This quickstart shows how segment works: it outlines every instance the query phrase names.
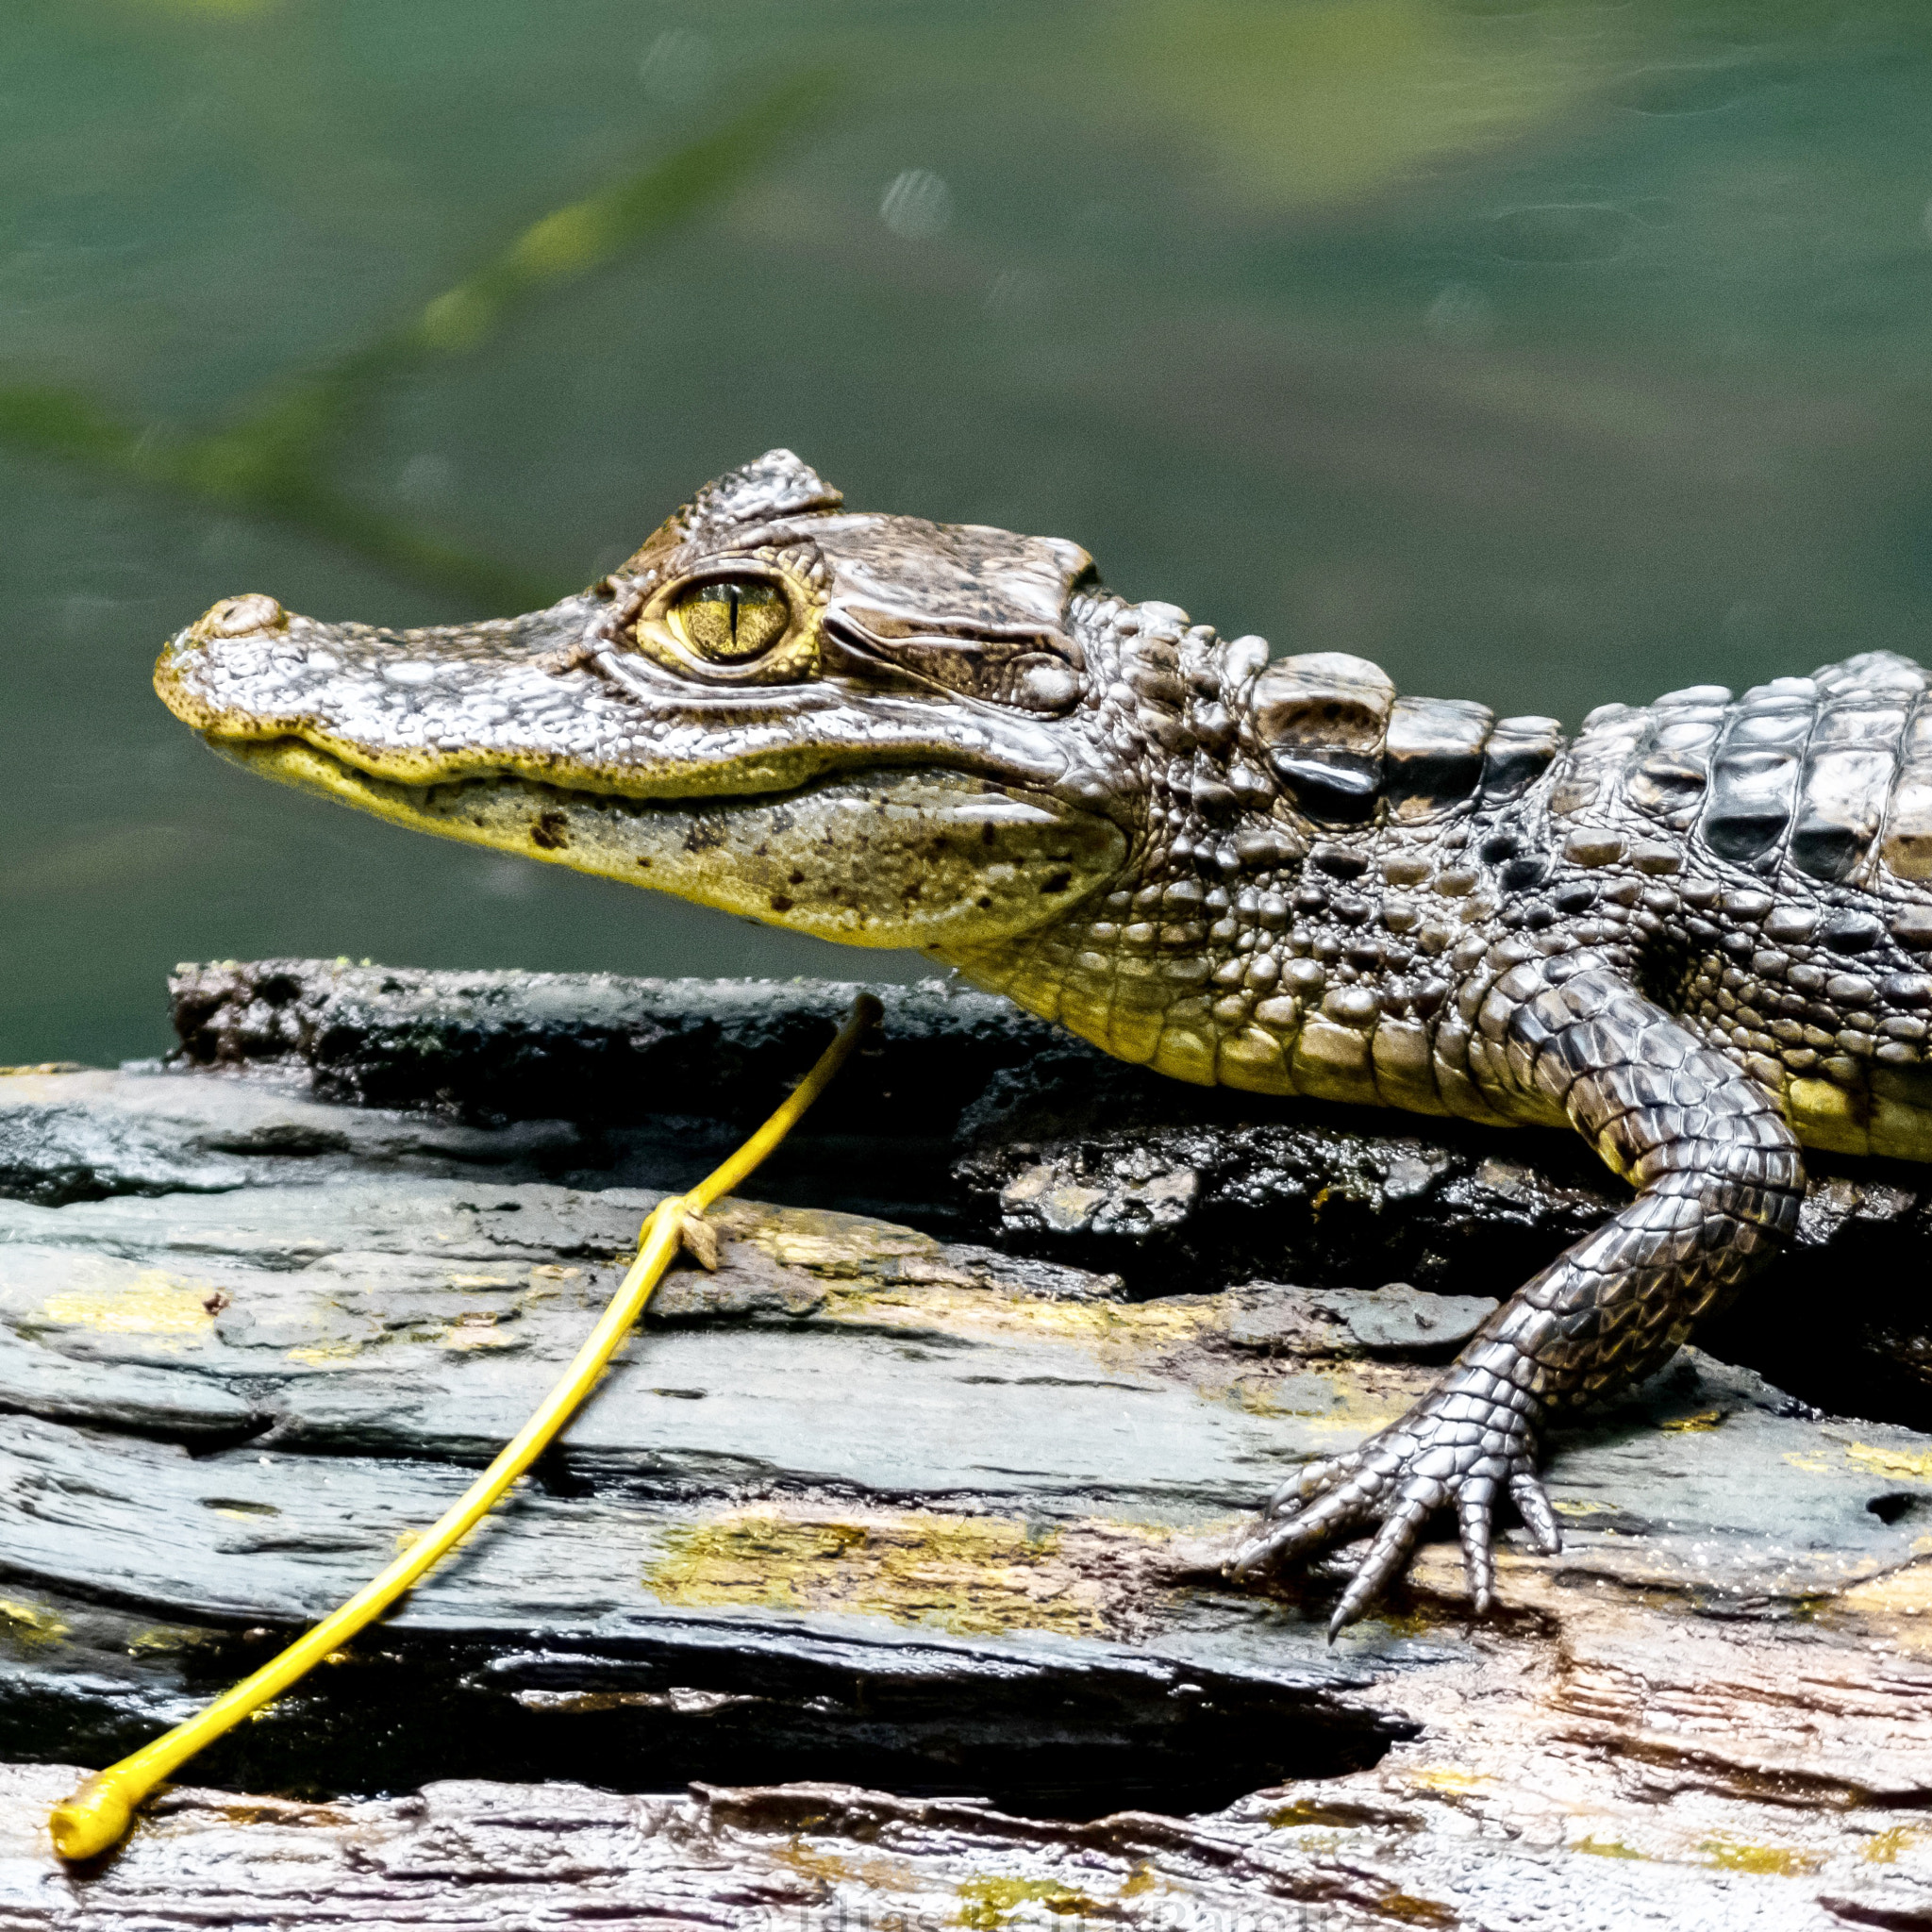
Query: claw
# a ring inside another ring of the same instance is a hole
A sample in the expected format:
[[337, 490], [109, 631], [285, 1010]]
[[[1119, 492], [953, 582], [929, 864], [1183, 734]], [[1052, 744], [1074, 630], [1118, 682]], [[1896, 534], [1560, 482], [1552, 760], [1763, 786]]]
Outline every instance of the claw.
[[1533, 1471], [1518, 1471], [1508, 1478], [1509, 1493], [1522, 1519], [1540, 1553], [1552, 1557], [1562, 1553], [1562, 1540], [1558, 1523], [1541, 1480]]
[[1328, 1491], [1309, 1506], [1267, 1524], [1261, 1533], [1237, 1551], [1228, 1568], [1236, 1577], [1251, 1577], [1264, 1567], [1313, 1546], [1331, 1530], [1357, 1517], [1364, 1508], [1369, 1497], [1353, 1493], [1353, 1484]]
[[1494, 1572], [1491, 1514], [1494, 1484], [1489, 1477], [1478, 1477], [1467, 1483], [1457, 1500], [1458, 1529], [1474, 1618], [1486, 1617], [1493, 1604]]
[[1401, 1504], [1380, 1526], [1332, 1615], [1327, 1628], [1330, 1644], [1341, 1629], [1358, 1620], [1406, 1560], [1425, 1520], [1439, 1499], [1407, 1492]]

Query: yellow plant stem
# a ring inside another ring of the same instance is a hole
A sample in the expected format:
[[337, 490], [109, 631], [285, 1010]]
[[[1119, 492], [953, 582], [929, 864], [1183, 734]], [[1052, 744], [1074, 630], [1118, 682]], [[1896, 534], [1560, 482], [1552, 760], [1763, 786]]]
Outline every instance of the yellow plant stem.
[[189, 1720], [108, 1769], [88, 1777], [52, 1811], [49, 1822], [57, 1853], [70, 1861], [95, 1857], [118, 1842], [129, 1827], [135, 1807], [178, 1766], [291, 1686], [388, 1609], [485, 1516], [569, 1422], [627, 1335], [664, 1272], [688, 1239], [687, 1224], [744, 1180], [774, 1148], [824, 1090], [882, 1010], [871, 995], [860, 995], [835, 1041], [780, 1108], [727, 1160], [688, 1193], [661, 1201], [642, 1224], [638, 1253], [611, 1301], [565, 1375], [488, 1469], [413, 1546], [348, 1601], [265, 1665]]

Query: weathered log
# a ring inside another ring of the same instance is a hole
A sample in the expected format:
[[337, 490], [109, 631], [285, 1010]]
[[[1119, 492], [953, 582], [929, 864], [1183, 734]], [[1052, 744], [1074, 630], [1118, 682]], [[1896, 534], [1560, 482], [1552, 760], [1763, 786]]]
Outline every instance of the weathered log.
[[[1625, 1194], [1579, 1141], [1190, 1088], [1114, 1061], [995, 999], [939, 983], [878, 990], [889, 1011], [881, 1046], [853, 1066], [793, 1146], [759, 1178], [769, 1198], [869, 1212], [1123, 1276], [1135, 1294], [1210, 1290], [1258, 1278], [1363, 1290], [1399, 1279], [1444, 1295], [1501, 1296], [1613, 1211]], [[739, 1126], [767, 1110], [858, 989], [836, 983], [671, 982], [591, 975], [435, 973], [283, 960], [179, 968], [171, 987], [182, 1064], [265, 1074], [316, 1096], [438, 1112], [450, 1122], [520, 1123], [540, 1138], [525, 1155], [535, 1171], [592, 1185], [682, 1185]], [[1812, 1158], [1810, 1195], [1792, 1248], [1704, 1332], [1709, 1347], [1817, 1407], [1932, 1428], [1932, 1315], [1918, 1286], [1932, 1228], [1932, 1187], [1918, 1167]], [[103, 1191], [138, 1191], [167, 1153], [147, 1148], [123, 1172], [95, 1178]]]
[[[1820, 1415], [1743, 1366], [1699, 1352], [1552, 1441], [1551, 1484], [1569, 1546], [1552, 1560], [1507, 1540], [1499, 1618], [1470, 1632], [1453, 1545], [1432, 1542], [1382, 1615], [1325, 1644], [1334, 1567], [1257, 1593], [1218, 1577], [1226, 1535], [1293, 1463], [1345, 1444], [1414, 1397], [1483, 1306], [1466, 1287], [1488, 1208], [1519, 1215], [1515, 1246], [1557, 1241], [1611, 1198], [1529, 1136], [1460, 1140], [1284, 1111], [1243, 1118], [1177, 1089], [1166, 1119], [978, 1002], [901, 992], [858, 1098], [778, 1179], [833, 1205], [725, 1204], [722, 1270], [678, 1274], [566, 1442], [464, 1552], [366, 1641], [194, 1767], [209, 1783], [308, 1802], [176, 1792], [101, 1874], [58, 1875], [33, 1820], [66, 1773], [14, 1770], [0, 1925], [517, 1924], [586, 1920], [969, 1923], [1190, 1924], [1238, 1911], [1316, 1924], [1932, 1924], [1932, 1441], [1901, 1424]], [[524, 1113], [497, 1046], [451, 1072], [489, 1031], [451, 979], [319, 968], [277, 1011], [381, 997], [401, 1058], [336, 1091], [382, 1091], [391, 1108], [320, 1099], [322, 1025], [203, 1018], [187, 1045], [210, 1070], [37, 1073], [0, 1079], [0, 1753], [32, 1765], [105, 1761], [186, 1711], [369, 1574], [517, 1424], [591, 1322], [649, 1204], [808, 1060], [847, 993], [811, 989], [782, 1025], [738, 990], [646, 988], [662, 1039], [737, 1066], [730, 1084], [676, 1090], [679, 1124], [575, 1105], [538, 1022], [570, 989], [491, 986], [555, 1120]], [[1884, 1222], [1859, 1213], [1892, 1180], [1838, 1175], [1813, 1191], [1816, 1250], [1841, 1270], [1856, 1240], [1912, 1240], [1917, 1196]], [[861, 1212], [900, 1112], [913, 1116], [892, 1185], [933, 1191], [919, 1226]], [[1383, 1257], [1425, 1240], [1453, 1265], [1379, 1288]], [[1274, 1250], [1235, 1241], [1266, 1212], [1288, 1224]], [[615, 1038], [627, 993], [601, 982], [597, 1025]], [[222, 969], [241, 994], [275, 968]]]

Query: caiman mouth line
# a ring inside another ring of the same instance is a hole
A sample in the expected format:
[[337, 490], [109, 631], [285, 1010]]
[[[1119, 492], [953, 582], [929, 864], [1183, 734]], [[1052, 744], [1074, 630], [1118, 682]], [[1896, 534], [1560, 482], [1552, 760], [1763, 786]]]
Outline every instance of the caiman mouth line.
[[571, 786], [516, 772], [478, 772], [414, 784], [373, 774], [302, 737], [248, 738], [204, 734], [212, 750], [242, 767], [401, 825], [669, 892], [705, 905], [847, 944], [919, 948], [938, 956], [1039, 927], [1113, 878], [1125, 860], [1125, 840], [1112, 824], [1032, 792], [934, 765], [873, 763], [824, 770], [785, 790], [652, 797]]
[[209, 732], [200, 734], [212, 750], [228, 761], [308, 790], [318, 789], [315, 780], [326, 773], [328, 792], [340, 801], [385, 816], [384, 804], [416, 810], [447, 809], [465, 796], [511, 790], [563, 805], [638, 816], [656, 812], [688, 816], [704, 809], [800, 798], [828, 782], [891, 769], [876, 758], [844, 768], [827, 767], [791, 786], [727, 791], [689, 791], [646, 794], [570, 784], [506, 768], [412, 782], [380, 774], [335, 751], [291, 733], [265, 740]]

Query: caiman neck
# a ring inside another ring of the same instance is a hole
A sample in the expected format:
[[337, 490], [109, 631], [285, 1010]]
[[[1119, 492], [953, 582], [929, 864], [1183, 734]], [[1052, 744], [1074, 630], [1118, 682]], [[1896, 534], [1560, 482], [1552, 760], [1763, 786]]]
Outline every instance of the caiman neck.
[[1052, 924], [1012, 937], [932, 950], [974, 984], [999, 992], [1119, 1057], [1199, 1084], [1227, 1082], [1271, 1091], [1292, 1091], [1288, 1052], [1303, 1019], [1298, 1002], [1282, 994], [1279, 958], [1253, 950], [1261, 934], [1289, 948], [1292, 874], [1307, 851], [1307, 838], [1282, 808], [1278, 787], [1242, 745], [1242, 716], [1268, 653], [1260, 639], [1223, 640], [1173, 607], [1097, 597], [1079, 612], [1095, 674], [1093, 745], [1099, 768], [1074, 775], [1127, 837], [1127, 864], [1111, 884]]
[[[1098, 741], [1118, 748], [1115, 768], [1099, 775], [1128, 835], [1129, 860], [1121, 876], [1053, 924], [1005, 940], [934, 950], [974, 984], [1001, 992], [1120, 1058], [1194, 1083], [1491, 1117], [1476, 1095], [1443, 1094], [1430, 1061], [1428, 1021], [1443, 1005], [1471, 925], [1494, 909], [1493, 878], [1468, 857], [1468, 806], [1437, 795], [1445, 738], [1474, 726], [1459, 716], [1405, 726], [1424, 744], [1414, 785], [1385, 759], [1394, 691], [1375, 667], [1337, 655], [1270, 662], [1260, 639], [1221, 640], [1171, 607], [1151, 605], [1088, 613], [1115, 656]], [[1284, 767], [1325, 816], [1310, 817], [1282, 777]]]

